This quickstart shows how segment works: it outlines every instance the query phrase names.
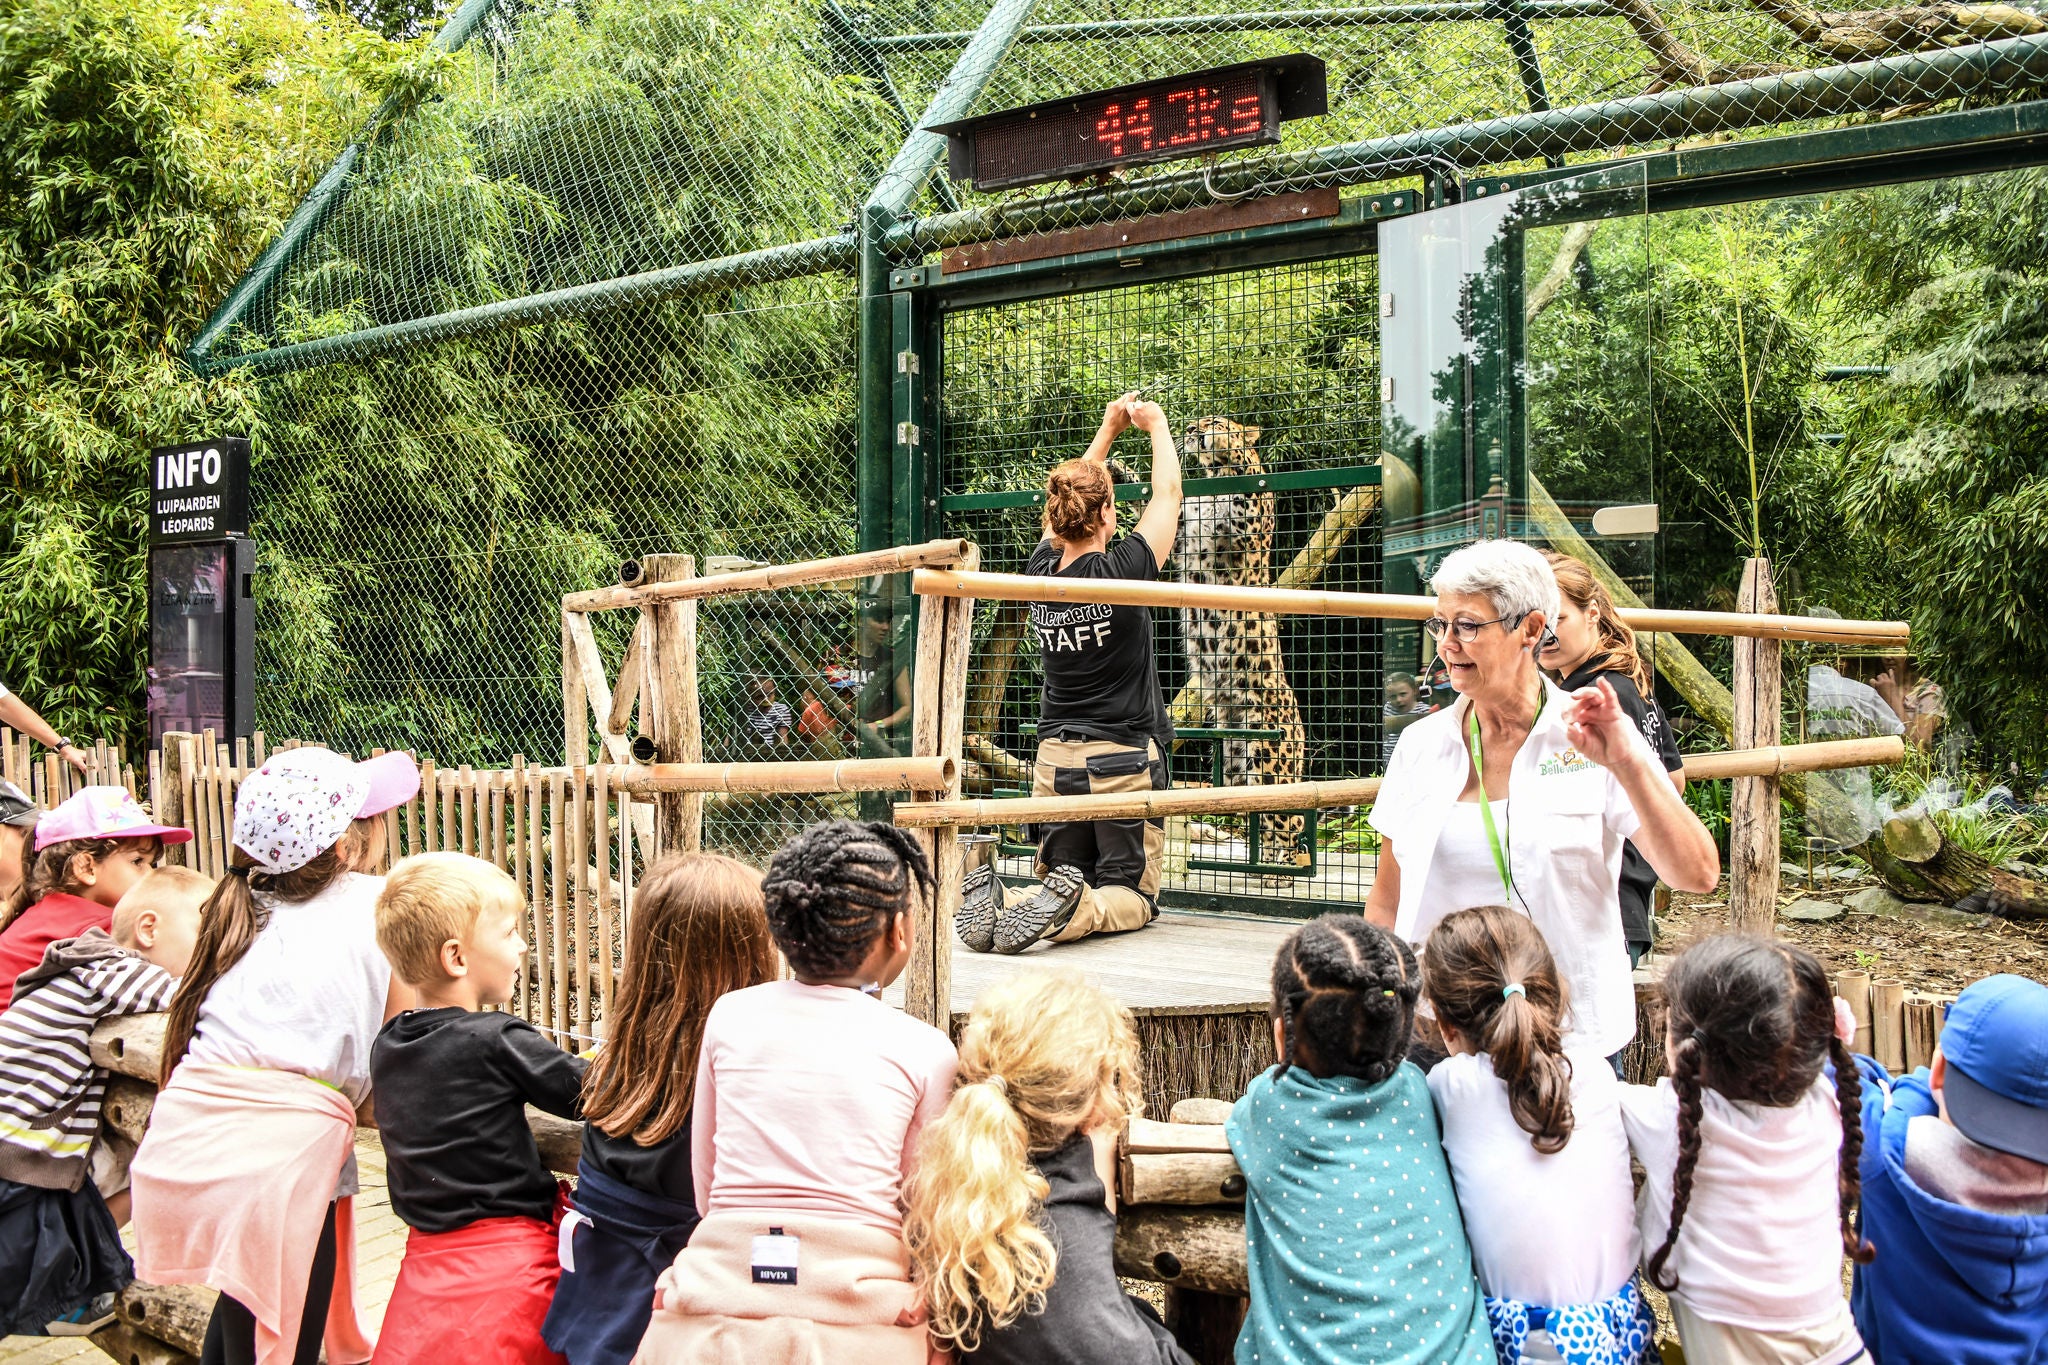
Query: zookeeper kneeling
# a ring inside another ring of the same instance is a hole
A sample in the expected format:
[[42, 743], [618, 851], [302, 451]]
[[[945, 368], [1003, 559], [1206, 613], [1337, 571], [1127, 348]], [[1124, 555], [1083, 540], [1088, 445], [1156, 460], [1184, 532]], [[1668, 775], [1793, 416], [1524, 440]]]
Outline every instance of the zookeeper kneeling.
[[1460, 909], [1499, 904], [1529, 915], [1542, 933], [1569, 988], [1567, 1041], [1616, 1061], [1635, 1031], [1634, 995], [1619, 900], [1623, 844], [1631, 839], [1660, 878], [1677, 889], [1707, 893], [1718, 883], [1719, 853], [1712, 837], [1688, 807], [1606, 681], [1568, 694], [1542, 676], [1537, 659], [1559, 610], [1559, 588], [1544, 555], [1519, 541], [1489, 539], [1454, 551], [1432, 578], [1437, 614], [1428, 624], [1459, 700], [1403, 730], [1369, 819], [1383, 841], [1365, 915], [1420, 948], [1438, 921]]
[[[1097, 794], [1165, 789], [1172, 733], [1157, 670], [1150, 611], [1138, 606], [1036, 603], [1031, 607], [1044, 676], [1033, 792], [1037, 796]], [[1100, 429], [1082, 457], [1056, 466], [1047, 480], [1044, 537], [1027, 562], [1026, 573], [1064, 578], [1156, 580], [1173, 549], [1182, 501], [1179, 458], [1161, 407], [1128, 394], [1108, 404]], [[1164, 841], [1164, 821], [1128, 819], [1038, 825], [1037, 888], [1010, 892], [987, 866], [968, 877], [956, 923], [962, 941], [975, 952], [1019, 953], [1042, 938], [1065, 943], [1095, 934], [1140, 929], [1155, 917]], [[1132, 424], [1148, 433], [1152, 445], [1151, 496], [1132, 533], [1114, 541], [1117, 516], [1107, 456], [1115, 437]]]

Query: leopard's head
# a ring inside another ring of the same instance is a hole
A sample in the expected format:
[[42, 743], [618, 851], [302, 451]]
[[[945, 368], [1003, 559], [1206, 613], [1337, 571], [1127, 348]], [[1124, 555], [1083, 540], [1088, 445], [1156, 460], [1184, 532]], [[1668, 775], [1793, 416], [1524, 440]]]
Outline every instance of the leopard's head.
[[1182, 434], [1183, 457], [1190, 460], [1202, 476], [1222, 477], [1265, 473], [1256, 446], [1262, 428], [1237, 423], [1227, 418], [1212, 416], [1198, 419]]

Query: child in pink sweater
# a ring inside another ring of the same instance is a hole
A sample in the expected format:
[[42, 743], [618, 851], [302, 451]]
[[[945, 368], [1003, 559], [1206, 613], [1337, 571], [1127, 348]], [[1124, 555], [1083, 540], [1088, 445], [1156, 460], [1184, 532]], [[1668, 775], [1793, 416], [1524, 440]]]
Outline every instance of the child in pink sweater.
[[728, 993], [709, 1012], [699, 1053], [692, 1127], [694, 1182], [702, 1223], [657, 1286], [657, 1309], [637, 1359], [650, 1365], [687, 1361], [714, 1338], [735, 1358], [924, 1363], [927, 1339], [902, 1240], [902, 1190], [920, 1133], [950, 1096], [957, 1059], [947, 1035], [883, 1003], [878, 993], [901, 973], [911, 953], [914, 897], [935, 894], [929, 868], [917, 845], [894, 826], [836, 821], [815, 826], [784, 846], [772, 860], [762, 889], [771, 932], [796, 977]]

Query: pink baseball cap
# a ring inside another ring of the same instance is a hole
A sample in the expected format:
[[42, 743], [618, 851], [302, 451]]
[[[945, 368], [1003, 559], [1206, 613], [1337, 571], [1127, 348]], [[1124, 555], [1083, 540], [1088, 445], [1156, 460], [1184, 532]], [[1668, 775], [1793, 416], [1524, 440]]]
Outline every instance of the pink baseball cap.
[[154, 837], [173, 844], [192, 840], [191, 830], [153, 823], [126, 788], [110, 785], [86, 786], [38, 820], [33, 845], [38, 852], [56, 843], [81, 839], [136, 839]]
[[339, 840], [351, 821], [388, 811], [411, 799], [421, 787], [418, 767], [410, 754], [399, 750], [357, 763], [327, 749], [304, 747], [275, 755], [242, 782], [236, 794], [233, 842], [265, 871], [281, 874], [304, 866]]

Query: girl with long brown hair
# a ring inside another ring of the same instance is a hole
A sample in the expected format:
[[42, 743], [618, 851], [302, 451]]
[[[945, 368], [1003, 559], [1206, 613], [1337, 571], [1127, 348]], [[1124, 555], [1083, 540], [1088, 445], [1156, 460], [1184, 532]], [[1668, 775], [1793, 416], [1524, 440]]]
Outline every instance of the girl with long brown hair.
[[1868, 1358], [1841, 1288], [1842, 1255], [1862, 1264], [1874, 1255], [1857, 1230], [1862, 1141], [1859, 1071], [1845, 1043], [1854, 1025], [1832, 994], [1826, 971], [1812, 955], [1786, 942], [1743, 934], [1723, 934], [1697, 942], [1678, 955], [1665, 977], [1668, 1075], [1652, 1087], [1624, 1087], [1623, 1115], [1631, 1147], [1646, 1171], [1637, 1214], [1649, 1278], [1665, 1291], [1687, 1359], [1695, 1365], [1841, 1365]]
[[691, 1155], [691, 1119], [700, 1042], [710, 1008], [726, 994], [776, 979], [779, 964], [764, 910], [761, 873], [727, 856], [697, 853], [663, 857], [649, 869], [636, 888], [622, 978], [607, 1036], [585, 1075], [582, 1106], [585, 1128], [561, 1277], [542, 1335], [572, 1365], [628, 1365], [648, 1326], [656, 1279], [688, 1241], [698, 1221]]
[[[1685, 785], [1682, 761], [1669, 720], [1655, 699], [1649, 667], [1637, 649], [1633, 629], [1623, 622], [1607, 588], [1581, 560], [1554, 551], [1546, 551], [1561, 596], [1558, 617], [1540, 650], [1540, 661], [1567, 694], [1592, 687], [1604, 678], [1614, 690], [1616, 701], [1640, 731], [1682, 795]], [[1624, 844], [1618, 888], [1625, 939], [1632, 965], [1639, 965], [1654, 944], [1650, 902], [1658, 876], [1632, 841]]]
[[312, 1365], [322, 1350], [337, 1365], [368, 1359], [370, 1346], [357, 1328], [342, 1249], [353, 1240], [354, 1127], [369, 1110], [371, 1049], [384, 1022], [412, 1003], [376, 940], [375, 905], [385, 879], [367, 874], [386, 846], [384, 816], [419, 790], [418, 768], [402, 751], [358, 763], [324, 749], [302, 748], [275, 755], [242, 782], [235, 799], [232, 862], [203, 908], [198, 941], [170, 1009], [158, 1100], [131, 1169], [138, 1275], [155, 1283], [205, 1283], [221, 1290], [201, 1354], [204, 1365], [291, 1361]]
[[1159, 1319], [1118, 1285], [1113, 1254], [1115, 1227], [1096, 1159], [1098, 1135], [1108, 1140], [1138, 1108], [1138, 1041], [1129, 1011], [1075, 973], [1041, 970], [1016, 972], [980, 994], [960, 1041], [958, 1086], [945, 1112], [926, 1129], [906, 1192], [905, 1236], [936, 1342], [976, 1365], [1034, 1365], [1038, 1362], [1088, 1360], [1183, 1365], [1189, 1361]]
[[1527, 917], [1501, 906], [1455, 912], [1437, 924], [1422, 953], [1423, 985], [1451, 1054], [1428, 1074], [1493, 1336], [1505, 1360], [1518, 1362], [1540, 1332], [1581, 1352], [1564, 1358], [1631, 1365], [1653, 1352], [1655, 1320], [1634, 1282], [1638, 1250], [1619, 1082], [1598, 1051], [1567, 1053], [1561, 1041], [1569, 994], [1541, 934]]

